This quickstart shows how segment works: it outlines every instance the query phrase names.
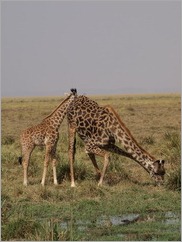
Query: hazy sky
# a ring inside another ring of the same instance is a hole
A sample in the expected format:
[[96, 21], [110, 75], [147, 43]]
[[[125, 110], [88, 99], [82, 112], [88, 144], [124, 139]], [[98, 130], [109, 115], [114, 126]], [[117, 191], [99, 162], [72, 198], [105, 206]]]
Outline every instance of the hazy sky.
[[62, 96], [64, 92], [68, 92], [71, 87], [77, 87], [79, 94], [112, 94], [180, 92], [181, 72], [181, 45], [180, 41], [181, 33], [181, 1], [115, 1], [5, 1], [1, 3], [1, 72], [1, 78], [2, 96]]

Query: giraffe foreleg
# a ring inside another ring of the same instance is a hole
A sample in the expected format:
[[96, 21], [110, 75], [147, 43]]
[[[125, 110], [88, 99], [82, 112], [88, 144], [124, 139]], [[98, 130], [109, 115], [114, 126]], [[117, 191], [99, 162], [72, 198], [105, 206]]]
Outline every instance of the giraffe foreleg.
[[108, 152], [104, 154], [104, 164], [101, 176], [99, 181], [98, 186], [101, 186], [103, 182], [103, 179], [107, 169], [110, 158], [109, 153]]
[[74, 174], [74, 169], [73, 164], [74, 166], [75, 149], [76, 139], [76, 129], [74, 127], [70, 127], [69, 125], [69, 153], [70, 169], [71, 183], [71, 187], [75, 187]]
[[97, 171], [98, 172], [100, 173], [100, 171], [98, 167], [95, 159], [95, 155], [97, 155], [103, 157], [104, 157], [104, 163], [102, 173], [100, 175], [100, 179], [98, 185], [99, 186], [101, 186], [102, 185], [104, 176], [109, 162], [109, 152], [106, 151], [97, 146], [93, 145], [95, 146], [89, 146], [89, 144], [86, 145], [86, 150], [89, 155], [89, 156], [91, 159], [93, 164]]
[[51, 151], [52, 153], [52, 147], [48, 145], [46, 145], [46, 151], [44, 163], [43, 174], [41, 183], [43, 187], [45, 184], [45, 180], [48, 166], [50, 161], [52, 157]]

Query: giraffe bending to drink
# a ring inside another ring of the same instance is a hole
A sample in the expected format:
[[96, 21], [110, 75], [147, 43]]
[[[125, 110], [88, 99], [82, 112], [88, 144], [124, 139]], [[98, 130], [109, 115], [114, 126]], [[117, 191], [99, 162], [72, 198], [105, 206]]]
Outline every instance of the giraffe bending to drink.
[[44, 187], [45, 183], [45, 179], [48, 165], [51, 160], [52, 164], [54, 184], [57, 185], [56, 166], [56, 150], [57, 144], [59, 137], [59, 128], [67, 112], [68, 107], [74, 99], [77, 94], [76, 89], [71, 89], [71, 93], [60, 103], [54, 111], [45, 118], [43, 120], [40, 124], [29, 128], [23, 131], [20, 136], [20, 140], [22, 151], [22, 156], [18, 158], [21, 165], [22, 163], [24, 173], [24, 177], [23, 184], [26, 186], [28, 182], [27, 176], [30, 157], [32, 152], [36, 146], [46, 146], [46, 152], [45, 156], [43, 174], [41, 183]]
[[[73, 168], [75, 152], [75, 135], [77, 131], [79, 137], [83, 140], [85, 144], [85, 148], [86, 152], [90, 158], [94, 166], [96, 171], [100, 178], [98, 185], [102, 185], [103, 180], [105, 172], [109, 162], [110, 152], [116, 153], [134, 160], [144, 168], [155, 180], [159, 185], [163, 181], [165, 172], [164, 165], [164, 160], [157, 160], [139, 145], [114, 109], [111, 106], [101, 107], [94, 101], [85, 96], [81, 95], [76, 97], [69, 107], [67, 113], [69, 129], [69, 157], [70, 163], [71, 183], [71, 187], [75, 187], [74, 174], [74, 168]], [[95, 156], [96, 155], [104, 157], [104, 163], [102, 173], [100, 171], [97, 164]], [[116, 140], [123, 146], [124, 150], [115, 145]]]

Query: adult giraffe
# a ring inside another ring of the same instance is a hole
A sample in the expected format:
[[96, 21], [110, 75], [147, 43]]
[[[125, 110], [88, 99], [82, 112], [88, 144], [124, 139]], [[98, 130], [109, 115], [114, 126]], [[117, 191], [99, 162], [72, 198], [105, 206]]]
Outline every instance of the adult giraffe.
[[[75, 152], [75, 137], [76, 131], [85, 144], [85, 149], [89, 156], [95, 168], [97, 173], [100, 177], [98, 185], [102, 185], [103, 180], [109, 160], [109, 153], [112, 152], [119, 154], [134, 160], [138, 163], [154, 178], [157, 183], [161, 183], [163, 181], [165, 172], [164, 165], [164, 160], [159, 160], [155, 158], [142, 148], [137, 142], [134, 138], [129, 130], [124, 124], [119, 116], [116, 112], [111, 106], [101, 107], [94, 101], [85, 96], [81, 95], [76, 97], [69, 107], [67, 112], [69, 131], [69, 157], [70, 163], [71, 183], [71, 187], [75, 187], [74, 174], [74, 168], [73, 168]], [[101, 174], [94, 155], [98, 155], [104, 158], [104, 164], [103, 169]], [[121, 143], [125, 150], [122, 149], [115, 145], [116, 140]]]

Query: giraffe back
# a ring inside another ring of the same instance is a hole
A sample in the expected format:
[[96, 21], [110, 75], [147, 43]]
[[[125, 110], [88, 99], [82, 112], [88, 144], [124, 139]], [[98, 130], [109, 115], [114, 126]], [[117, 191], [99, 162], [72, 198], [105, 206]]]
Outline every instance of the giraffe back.
[[110, 106], [103, 107], [98, 105], [95, 101], [91, 100], [87, 97], [83, 96], [78, 96], [68, 109], [68, 122], [75, 127], [79, 136], [86, 142], [92, 142], [98, 145], [104, 146], [113, 143], [117, 140], [122, 143], [123, 146], [128, 150], [130, 149], [141, 151], [145, 153], [145, 156], [152, 160], [155, 158], [147, 153], [137, 142], [129, 130], [124, 124], [114, 109]]

